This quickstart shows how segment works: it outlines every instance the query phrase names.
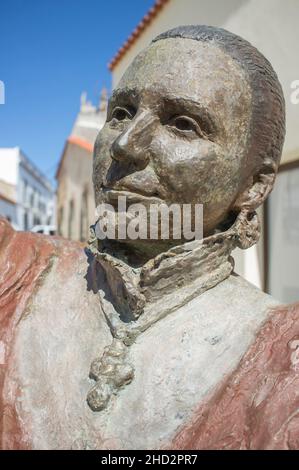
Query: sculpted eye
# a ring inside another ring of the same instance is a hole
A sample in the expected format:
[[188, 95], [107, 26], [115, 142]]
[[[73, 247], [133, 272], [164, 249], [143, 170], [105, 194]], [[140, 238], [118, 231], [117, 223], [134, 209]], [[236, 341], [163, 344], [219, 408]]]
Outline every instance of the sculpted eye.
[[197, 135], [201, 135], [201, 131], [197, 122], [192, 118], [185, 116], [178, 116], [173, 118], [172, 118], [169, 124], [172, 127], [182, 132], [193, 132], [199, 134]]
[[125, 108], [117, 107], [113, 110], [112, 115], [112, 119], [116, 119], [118, 121], [123, 121], [126, 119], [132, 119], [133, 116], [132, 115], [130, 111]]
[[174, 122], [175, 126], [178, 130], [187, 131], [195, 130], [195, 126], [193, 122], [193, 120], [183, 117], [178, 117], [180, 118], [176, 118]]

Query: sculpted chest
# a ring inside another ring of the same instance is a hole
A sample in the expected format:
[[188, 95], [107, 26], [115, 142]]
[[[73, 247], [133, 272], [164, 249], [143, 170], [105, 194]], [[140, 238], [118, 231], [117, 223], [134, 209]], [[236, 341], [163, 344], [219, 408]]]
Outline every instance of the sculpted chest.
[[[271, 298], [261, 293], [240, 278], [233, 276], [157, 323], [137, 338], [136, 342], [130, 347], [129, 359], [135, 370], [134, 380], [115, 397], [103, 414], [107, 416], [107, 433], [112, 434], [116, 431], [121, 443], [121, 448], [154, 448], [167, 447], [177, 432], [189, 422], [194, 412], [227, 375], [235, 369], [255, 337], [257, 331], [265, 320], [269, 309], [277, 303]], [[230, 298], [235, 298], [233, 307]], [[118, 426], [121, 421], [126, 426]]]
[[[134, 380], [113, 396], [106, 409], [101, 412], [92, 412], [85, 400], [92, 383], [88, 376], [91, 362], [97, 356], [101, 356], [105, 347], [111, 343], [112, 337], [103, 314], [99, 308], [98, 296], [86, 290], [86, 283], [79, 270], [64, 280], [59, 289], [56, 285], [55, 294], [59, 308], [53, 308], [53, 299], [48, 292], [53, 292], [59, 271], [54, 269], [38, 292], [26, 316], [22, 318], [16, 333], [9, 371], [6, 377], [4, 394], [7, 404], [15, 408], [29, 448], [154, 448], [165, 446], [191, 417], [193, 411], [209, 392], [225, 375], [233, 370], [252, 341], [256, 330], [265, 317], [268, 306], [274, 303], [272, 299], [251, 287], [238, 277], [232, 277], [161, 320], [139, 336], [134, 344], [129, 347], [128, 359], [134, 368]], [[232, 308], [229, 295], [237, 290], [247, 294], [247, 304], [236, 298], [236, 305]], [[16, 404], [9, 399], [18, 393], [19, 398]], [[67, 298], [64, 294], [65, 290], [70, 293]]]

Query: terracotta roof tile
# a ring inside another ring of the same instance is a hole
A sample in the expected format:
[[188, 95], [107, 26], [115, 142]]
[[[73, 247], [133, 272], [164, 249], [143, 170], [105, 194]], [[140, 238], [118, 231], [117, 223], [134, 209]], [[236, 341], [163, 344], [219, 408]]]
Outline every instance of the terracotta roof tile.
[[68, 143], [76, 145], [92, 153], [94, 145], [86, 141], [79, 137], [74, 136], [70, 136], [67, 140]]

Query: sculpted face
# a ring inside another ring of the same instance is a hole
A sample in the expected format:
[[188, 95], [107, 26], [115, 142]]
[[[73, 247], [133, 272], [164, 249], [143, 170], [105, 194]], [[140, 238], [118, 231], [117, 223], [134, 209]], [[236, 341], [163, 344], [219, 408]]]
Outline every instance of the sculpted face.
[[230, 56], [214, 44], [198, 42], [193, 39], [162, 39], [152, 44], [137, 56], [124, 75], [110, 99], [106, 124], [100, 132], [95, 145], [94, 176], [96, 204], [103, 200], [112, 203], [117, 194], [131, 195], [132, 202], [151, 201], [158, 198], [167, 203], [202, 203], [204, 213], [204, 236], [211, 234], [220, 223], [224, 222], [240, 194], [249, 186], [249, 166], [245, 159], [251, 119], [251, 90], [244, 71]]

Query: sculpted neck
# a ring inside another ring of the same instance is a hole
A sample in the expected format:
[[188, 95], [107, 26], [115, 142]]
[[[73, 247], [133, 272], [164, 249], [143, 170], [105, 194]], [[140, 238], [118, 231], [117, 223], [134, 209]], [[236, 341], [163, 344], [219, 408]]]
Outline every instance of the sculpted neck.
[[229, 229], [198, 241], [194, 241], [173, 247], [142, 263], [142, 257], [129, 257], [127, 248], [115, 243], [103, 243], [96, 239], [94, 229], [91, 230], [90, 249], [93, 254], [99, 269], [104, 270], [107, 294], [115, 311], [111, 317], [113, 322], [119, 326], [133, 322], [135, 328], [138, 322], [138, 329], [146, 329], [147, 325], [166, 315], [227, 278], [233, 270], [234, 263], [231, 253], [239, 245], [242, 233], [248, 233], [251, 226], [252, 230], [251, 238], [256, 239], [252, 234], [258, 232], [258, 225], [254, 217], [249, 223], [240, 214]]
[[100, 243], [99, 251], [111, 254], [113, 256], [123, 261], [131, 268], [142, 268], [145, 264], [159, 255], [168, 251], [178, 245], [178, 241], [160, 241], [150, 242], [147, 240], [138, 240], [137, 242], [129, 241], [124, 241], [120, 242], [116, 240], [105, 240]]

